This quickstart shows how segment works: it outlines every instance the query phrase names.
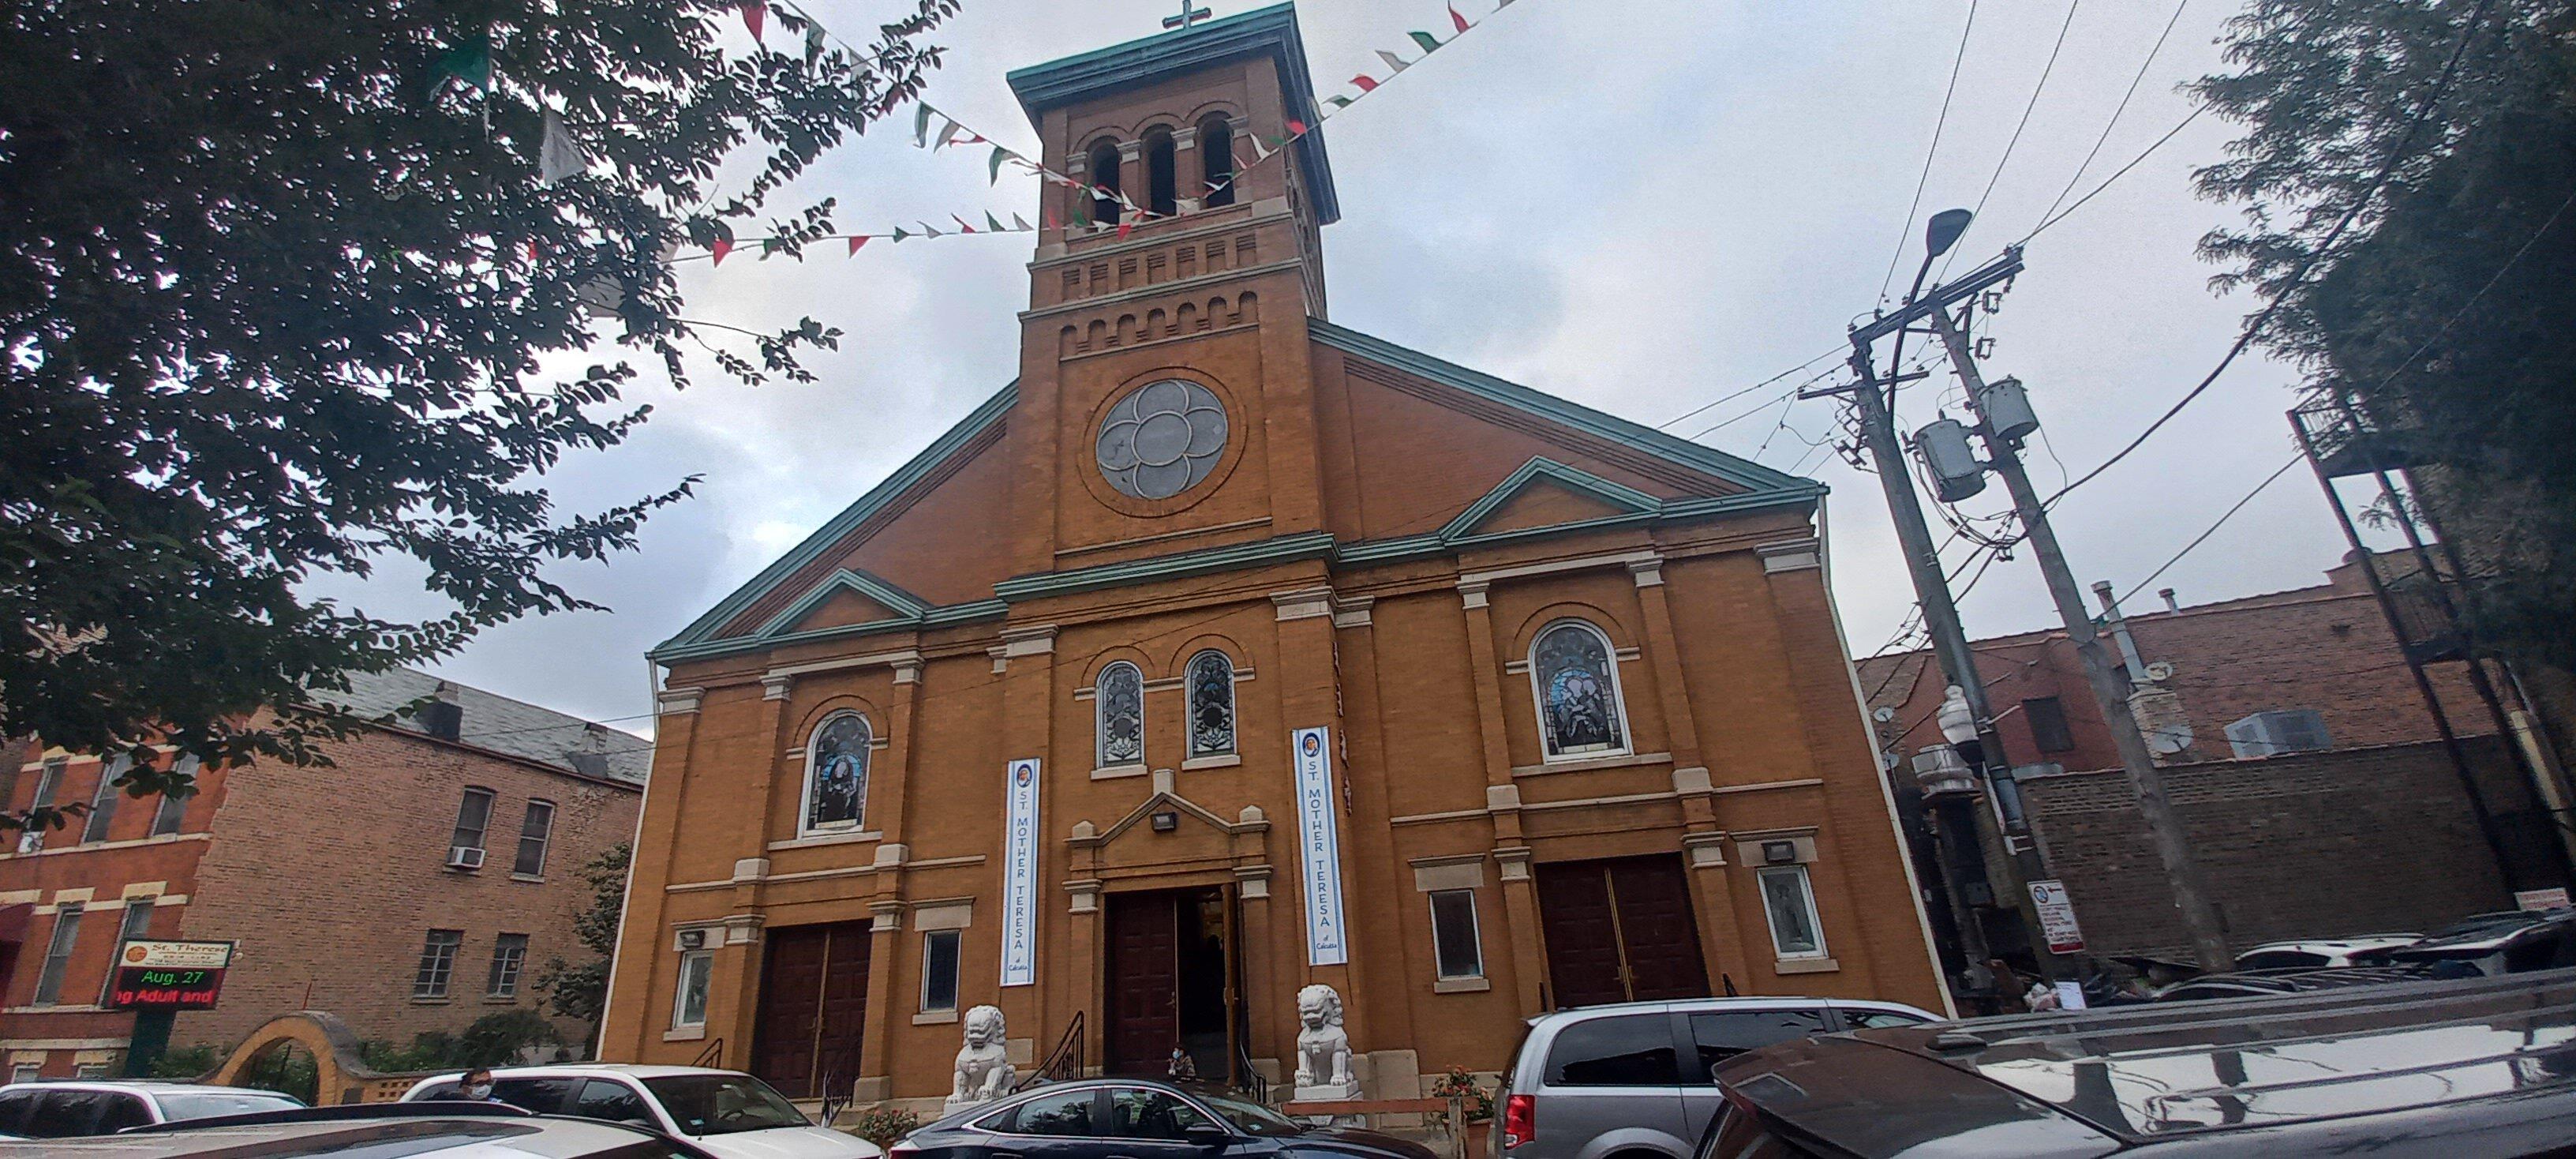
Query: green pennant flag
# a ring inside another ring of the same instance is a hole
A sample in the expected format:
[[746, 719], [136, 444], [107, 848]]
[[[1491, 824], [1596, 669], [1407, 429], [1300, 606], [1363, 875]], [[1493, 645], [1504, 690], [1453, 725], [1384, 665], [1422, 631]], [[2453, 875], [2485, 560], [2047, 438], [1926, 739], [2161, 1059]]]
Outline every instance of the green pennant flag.
[[1444, 45], [1428, 32], [1415, 30], [1407, 34], [1421, 47], [1426, 54], [1436, 51]]
[[1345, 108], [1352, 104], [1352, 99], [1336, 95], [1325, 98], [1326, 103], [1332, 105], [1337, 109]]
[[1080, 228], [1089, 229], [1093, 224], [1091, 204], [1093, 198], [1087, 194], [1075, 198], [1072, 210], [1073, 223]]
[[899, 244], [902, 240], [906, 240], [910, 235], [901, 227], [897, 227], [892, 234], [893, 241]]
[[460, 82], [478, 91], [488, 88], [491, 74], [491, 41], [488, 32], [462, 39], [449, 47], [433, 65], [428, 95], [432, 100], [442, 94], [452, 82]]
[[917, 109], [915, 131], [916, 147], [926, 147], [929, 121], [934, 111], [924, 102], [919, 104]]
[[998, 172], [1004, 161], [1012, 155], [1005, 147], [995, 146], [988, 165], [989, 172], [988, 185], [998, 183]]
[[992, 232], [1008, 232], [1007, 228], [1001, 224], [989, 209], [987, 213], [988, 229]]

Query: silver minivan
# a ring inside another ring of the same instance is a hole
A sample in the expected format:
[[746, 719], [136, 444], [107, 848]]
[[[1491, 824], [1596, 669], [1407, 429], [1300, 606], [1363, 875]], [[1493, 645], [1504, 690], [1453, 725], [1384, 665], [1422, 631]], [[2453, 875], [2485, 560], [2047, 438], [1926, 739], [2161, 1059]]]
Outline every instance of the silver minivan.
[[1503, 1079], [1492, 1152], [1496, 1159], [1603, 1159], [1615, 1155], [1688, 1159], [1723, 1099], [1711, 1076], [1712, 1067], [1743, 1051], [1819, 1034], [1938, 1021], [1939, 1016], [1903, 1004], [1845, 999], [1736, 997], [1622, 1004], [1561, 1011], [1533, 1017]]

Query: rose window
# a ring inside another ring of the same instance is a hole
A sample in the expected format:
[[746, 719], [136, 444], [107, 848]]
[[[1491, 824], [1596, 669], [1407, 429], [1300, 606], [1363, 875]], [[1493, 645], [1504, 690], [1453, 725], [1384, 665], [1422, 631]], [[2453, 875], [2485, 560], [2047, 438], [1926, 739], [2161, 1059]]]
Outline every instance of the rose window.
[[1228, 419], [1221, 402], [1206, 386], [1183, 380], [1162, 380], [1141, 386], [1109, 409], [1097, 439], [1097, 459], [1103, 475], [1116, 490], [1132, 497], [1156, 501], [1178, 495], [1204, 480], [1219, 462], [1228, 438]]

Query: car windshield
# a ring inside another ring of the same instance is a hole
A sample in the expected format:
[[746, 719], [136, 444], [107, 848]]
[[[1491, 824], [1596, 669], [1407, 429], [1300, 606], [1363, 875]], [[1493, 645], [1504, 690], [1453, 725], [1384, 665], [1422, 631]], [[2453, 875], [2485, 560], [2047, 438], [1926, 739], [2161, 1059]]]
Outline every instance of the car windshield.
[[158, 1095], [157, 1100], [166, 1118], [171, 1121], [189, 1120], [228, 1115], [286, 1110], [304, 1107], [304, 1102], [290, 1096], [270, 1092], [242, 1091], [238, 1092], [165, 1092]]
[[1267, 1107], [1223, 1096], [1201, 1094], [1197, 1096], [1202, 1103], [1224, 1117], [1238, 1129], [1255, 1136], [1280, 1137], [1299, 1135], [1306, 1130], [1304, 1126]]
[[786, 1099], [756, 1077], [731, 1074], [702, 1074], [645, 1078], [643, 1082], [683, 1131], [692, 1136], [705, 1136], [810, 1125], [809, 1121]]

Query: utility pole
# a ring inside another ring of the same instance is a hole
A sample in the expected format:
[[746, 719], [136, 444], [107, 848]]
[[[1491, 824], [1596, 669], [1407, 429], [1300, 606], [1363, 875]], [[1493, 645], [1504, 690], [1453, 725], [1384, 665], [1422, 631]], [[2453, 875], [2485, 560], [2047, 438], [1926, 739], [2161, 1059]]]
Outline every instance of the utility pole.
[[1978, 434], [1987, 447], [1990, 467], [2004, 479], [2054, 602], [2083, 665], [2090, 686], [2133, 787], [2144, 820], [2203, 969], [2215, 972], [2231, 969], [2233, 963], [2219, 918], [2207, 895], [2180, 821], [2130, 707], [2131, 682], [2126, 670], [2111, 664], [2041, 503], [2019, 458], [2017, 439], [1999, 435], [1987, 413], [1987, 388], [1966, 338], [1943, 303], [1927, 315], [1967, 391]]
[[[1990, 795], [1998, 792], [1996, 781], [2011, 777], [2002, 745], [1978, 670], [1896, 434], [1893, 411], [1874, 368], [1867, 340], [1856, 333], [1851, 364], [1861, 378], [1851, 393], [1857, 409], [1863, 441], [1871, 457], [1894, 524], [1936, 658], [1950, 685], [1960, 688], [1977, 720], [1979, 744], [1978, 771]], [[2039, 925], [2027, 895], [2027, 882], [2048, 877], [2019, 810], [1998, 812], [2008, 818], [2002, 837], [2014, 859], [2004, 867], [2009, 894], [2023, 911], [2039, 972], [2051, 983], [2072, 975], [2038, 935]]]

